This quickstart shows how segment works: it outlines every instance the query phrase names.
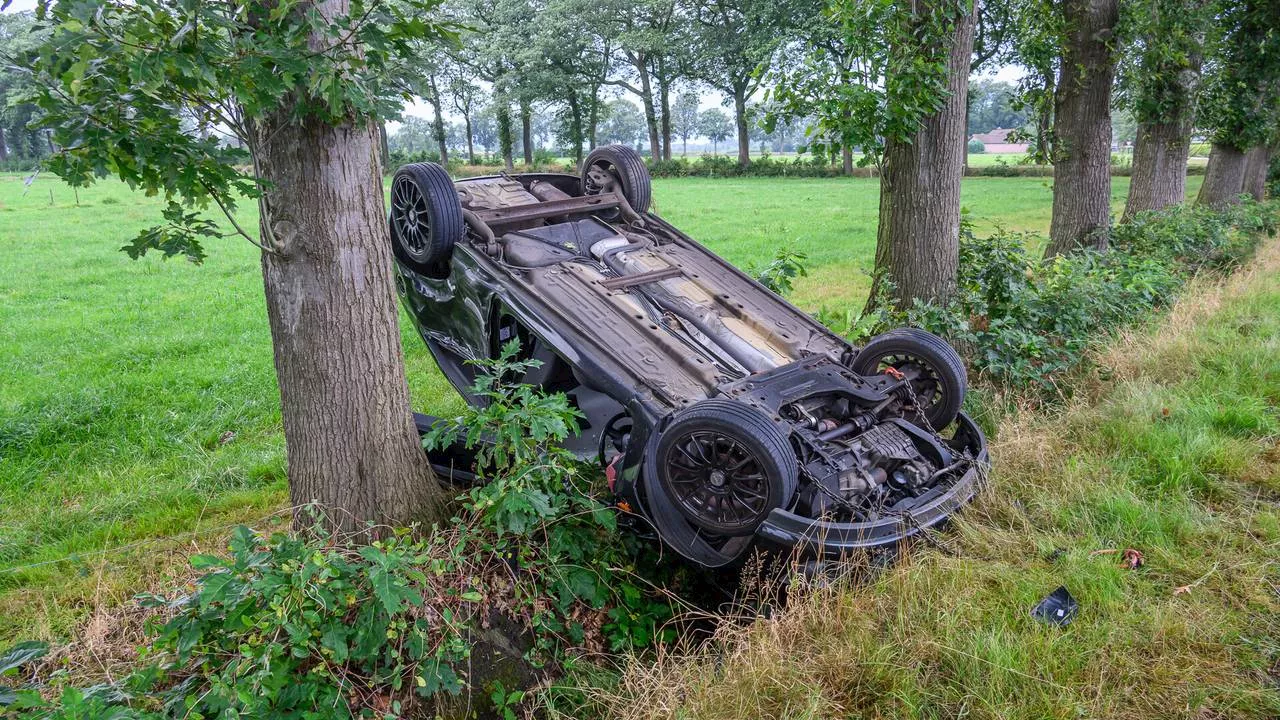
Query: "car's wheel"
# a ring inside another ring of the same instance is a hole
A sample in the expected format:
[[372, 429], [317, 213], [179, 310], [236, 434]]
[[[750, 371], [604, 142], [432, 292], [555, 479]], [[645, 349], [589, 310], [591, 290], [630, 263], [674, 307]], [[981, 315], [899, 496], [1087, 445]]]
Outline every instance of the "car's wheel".
[[899, 328], [875, 337], [859, 350], [851, 365], [851, 369], [861, 375], [873, 375], [889, 372], [900, 373], [910, 379], [910, 387], [915, 397], [916, 421], [926, 421], [931, 428], [939, 430], [950, 424], [960, 410], [967, 387], [967, 376], [962, 359], [950, 345], [934, 334], [915, 328]]
[[608, 145], [595, 148], [584, 159], [581, 172], [583, 195], [594, 195], [609, 191], [612, 185], [617, 185], [633, 210], [644, 215], [651, 205], [651, 179], [644, 161], [634, 149], [624, 145]]
[[739, 402], [722, 399], [711, 399], [702, 402], [679, 415], [660, 437], [654, 457], [659, 483], [679, 512], [693, 525], [707, 532], [723, 536], [751, 535], [772, 510], [790, 502], [796, 490], [798, 471], [796, 455], [781, 430], [763, 413]]
[[463, 238], [465, 231], [462, 207], [452, 182], [443, 168], [435, 163], [415, 163], [400, 167], [392, 181], [391, 192], [390, 229], [395, 257], [404, 264], [417, 271], [436, 277], [446, 276], [454, 244]]

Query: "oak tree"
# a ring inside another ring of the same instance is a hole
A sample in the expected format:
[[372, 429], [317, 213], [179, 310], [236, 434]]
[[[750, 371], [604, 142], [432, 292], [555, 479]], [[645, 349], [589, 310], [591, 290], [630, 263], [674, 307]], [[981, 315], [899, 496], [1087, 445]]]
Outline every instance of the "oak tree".
[[1054, 166], [1053, 205], [1047, 256], [1062, 254], [1078, 247], [1105, 247], [1110, 220], [1111, 96], [1119, 49], [1118, 25], [1120, 18], [1119, 0], [1060, 0], [1061, 58], [1054, 92], [1052, 161]]
[[813, 117], [808, 144], [817, 154], [855, 145], [863, 151], [862, 162], [880, 165], [881, 188], [874, 284], [869, 306], [877, 304], [885, 287], [892, 286], [890, 301], [900, 309], [917, 301], [945, 301], [954, 292], [959, 258], [960, 194], [965, 146], [967, 87], [974, 40], [975, 16], [970, 2], [951, 0], [906, 4], [888, 0], [832, 0], [814, 21], [827, 25], [828, 41], [784, 48], [795, 56], [784, 60], [774, 78], [777, 84], [768, 97], [774, 108], [767, 124], [783, 118]]
[[[449, 30], [431, 21], [435, 0], [278, 0], [246, 2], [223, 0], [41, 0], [37, 17], [52, 28], [50, 37], [29, 59], [40, 89], [34, 98], [60, 149], [48, 164], [53, 172], [78, 187], [110, 174], [165, 201], [162, 223], [139, 234], [123, 249], [135, 258], [154, 251], [201, 261], [208, 239], [228, 233], [258, 246], [281, 401], [291, 501], [297, 506], [318, 502], [336, 528], [358, 531], [369, 521], [397, 524], [439, 518], [447, 496], [434, 481], [411, 417], [393, 289], [390, 243], [384, 209], [377, 120], [397, 111], [397, 86], [385, 71], [413, 52], [413, 42], [448, 38]], [[256, 202], [260, 217], [257, 232], [238, 221], [237, 211], [243, 201]], [[185, 126], [191, 118], [238, 141], [222, 142], [216, 133], [192, 133]], [[204, 213], [216, 207], [226, 212], [219, 221]]]
[[1121, 104], [1131, 109], [1138, 124], [1129, 192], [1122, 218], [1127, 220], [1139, 212], [1158, 209], [1183, 202], [1185, 198], [1186, 172], [1200, 81], [1205, 30], [1211, 24], [1213, 3], [1206, 0], [1149, 0], [1134, 7], [1136, 29], [1130, 48], [1122, 61], [1118, 94]]
[[1280, 0], [1245, 0], [1241, 2], [1224, 2], [1219, 11], [1219, 31], [1213, 39], [1207, 65], [1206, 93], [1202, 105], [1203, 125], [1209, 132], [1212, 148], [1204, 182], [1197, 197], [1197, 203], [1217, 206], [1234, 203], [1243, 190], [1248, 161], [1246, 153], [1255, 146], [1266, 146], [1274, 140], [1280, 116]]

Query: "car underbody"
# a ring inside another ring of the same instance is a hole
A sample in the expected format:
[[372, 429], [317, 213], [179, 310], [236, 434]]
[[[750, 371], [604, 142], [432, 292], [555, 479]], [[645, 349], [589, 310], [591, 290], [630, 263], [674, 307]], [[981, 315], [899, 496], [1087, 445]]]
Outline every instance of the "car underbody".
[[[391, 220], [399, 291], [413, 321], [451, 383], [472, 403], [473, 360], [495, 356], [511, 339], [519, 341], [522, 357], [542, 361], [521, 380], [549, 392], [564, 392], [583, 416], [581, 432], [565, 446], [605, 468], [618, 503], [681, 555], [705, 567], [736, 563], [757, 543], [810, 557], [839, 557], [853, 550], [895, 543], [943, 520], [971, 497], [987, 460], [985, 441], [976, 425], [958, 409], [964, 390], [963, 368], [953, 350], [936, 337], [914, 330], [891, 331], [858, 349], [649, 211], [648, 175], [629, 149], [607, 146], [589, 155], [582, 175], [538, 173], [450, 181], [436, 165], [407, 166], [393, 180]], [[439, 469], [466, 480], [467, 469], [435, 457]]]

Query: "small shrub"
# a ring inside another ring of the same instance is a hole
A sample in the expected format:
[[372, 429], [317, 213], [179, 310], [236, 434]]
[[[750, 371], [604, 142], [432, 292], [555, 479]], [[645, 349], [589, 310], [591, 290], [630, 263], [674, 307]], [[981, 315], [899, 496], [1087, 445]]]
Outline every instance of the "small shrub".
[[985, 144], [975, 138], [969, 140], [967, 144], [967, 151], [971, 154], [982, 154], [986, 152], [985, 148]]
[[[590, 477], [559, 444], [576, 428], [577, 413], [562, 394], [543, 395], [530, 386], [508, 381], [539, 362], [521, 359], [514, 341], [493, 361], [482, 363], [473, 390], [493, 401], [433, 430], [424, 441], [433, 447], [459, 441], [475, 448], [484, 483], [464, 493], [458, 517], [427, 532], [383, 529], [373, 544], [316, 531], [299, 537], [281, 532], [267, 537], [243, 527], [234, 531], [227, 556], [194, 556], [192, 563], [201, 573], [191, 594], [175, 597], [143, 596], [139, 601], [172, 617], [151, 626], [154, 636], [143, 652], [148, 664], [118, 684], [90, 690], [67, 688], [52, 702], [29, 690], [19, 692], [15, 706], [23, 718], [296, 717], [422, 717], [427, 699], [467, 688], [473, 641], [498, 615], [509, 619], [530, 636], [529, 660], [553, 662], [566, 647], [616, 651], [644, 646], [664, 637], [663, 623], [673, 615], [668, 601], [656, 598], [635, 575], [636, 555], [629, 536], [618, 533], [615, 511], [596, 500]], [[512, 716], [524, 693], [496, 681], [485, 690], [499, 716]]]
[[918, 303], [905, 312], [887, 314], [883, 325], [908, 324], [932, 330], [969, 349], [969, 362], [978, 375], [1005, 387], [1031, 387], [1057, 393], [1060, 375], [1084, 364], [1087, 351], [1107, 338], [1116, 328], [1139, 321], [1171, 303], [1190, 277], [1203, 271], [1221, 272], [1237, 265], [1251, 253], [1262, 233], [1275, 231], [1276, 207], [1244, 202], [1221, 213], [1190, 204], [1143, 214], [1111, 230], [1108, 251], [1085, 250], [1045, 261], [1027, 254], [1028, 237], [1004, 231], [978, 238], [967, 224], [962, 229], [957, 296], [946, 306]]
[[747, 266], [746, 271], [755, 278], [769, 290], [781, 296], [787, 296], [793, 289], [793, 279], [797, 277], [805, 277], [807, 273], [804, 263], [808, 256], [786, 246], [777, 251], [774, 259], [763, 268], [759, 268], [753, 263]]

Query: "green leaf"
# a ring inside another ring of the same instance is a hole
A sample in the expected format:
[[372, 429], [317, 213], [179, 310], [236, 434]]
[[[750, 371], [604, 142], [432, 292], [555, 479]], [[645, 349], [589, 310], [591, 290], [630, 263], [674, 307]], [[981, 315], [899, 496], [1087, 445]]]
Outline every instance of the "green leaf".
[[0, 674], [6, 673], [44, 656], [48, 653], [49, 647], [47, 643], [34, 641], [24, 641], [13, 645], [0, 655]]

